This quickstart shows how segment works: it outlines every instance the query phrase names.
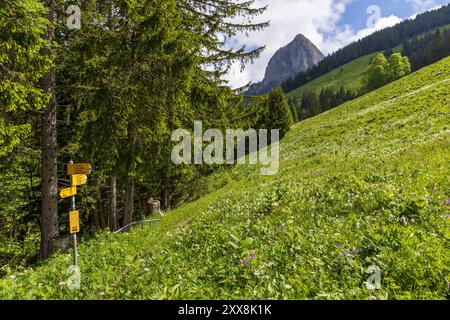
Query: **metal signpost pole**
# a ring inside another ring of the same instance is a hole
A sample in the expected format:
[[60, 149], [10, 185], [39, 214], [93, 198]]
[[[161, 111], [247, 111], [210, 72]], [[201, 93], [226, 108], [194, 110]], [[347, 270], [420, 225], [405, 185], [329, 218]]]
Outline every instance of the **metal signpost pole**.
[[[77, 266], [77, 234], [75, 233], [73, 233], [73, 248], [74, 262], [74, 266]], [[75, 210], [75, 196], [74, 194], [71, 198], [71, 211], [74, 212]], [[72, 175], [70, 175], [70, 187], [73, 187]], [[73, 164], [73, 161], [70, 161], [69, 164]]]

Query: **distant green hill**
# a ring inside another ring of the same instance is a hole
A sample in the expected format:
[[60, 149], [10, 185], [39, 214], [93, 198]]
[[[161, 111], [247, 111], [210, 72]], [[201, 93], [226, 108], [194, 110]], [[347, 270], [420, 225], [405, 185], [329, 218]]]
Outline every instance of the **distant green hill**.
[[[314, 90], [319, 91], [324, 88], [330, 88], [336, 91], [343, 87], [347, 90], [351, 90], [357, 93], [361, 88], [361, 83], [365, 69], [369, 65], [372, 58], [376, 55], [382, 52], [377, 52], [364, 56], [333, 70], [326, 74], [290, 92], [285, 95], [287, 99], [293, 99], [300, 100], [305, 90]], [[402, 46], [400, 45], [393, 49], [396, 53], [401, 51]]]
[[[67, 289], [71, 254], [59, 254], [34, 269], [10, 275], [0, 280], [0, 298], [37, 299], [279, 299], [446, 299], [450, 279], [450, 157], [450, 57], [380, 89], [296, 125], [281, 142], [281, 158], [279, 174], [269, 177], [260, 176], [259, 166], [244, 165], [210, 177], [207, 185], [221, 186], [215, 191], [195, 202], [166, 214], [159, 224], [126, 234], [114, 235], [103, 233], [90, 240], [80, 239], [81, 289], [76, 291]], [[375, 270], [381, 270], [379, 290], [369, 290], [366, 285]]]
[[379, 53], [379, 52], [364, 56], [340, 67], [316, 79], [301, 87], [286, 94], [286, 98], [291, 99], [300, 99], [306, 90], [320, 90], [329, 87], [337, 91], [341, 86], [349, 90], [357, 91], [360, 89], [361, 85], [362, 76], [365, 69], [369, 64], [372, 57]]

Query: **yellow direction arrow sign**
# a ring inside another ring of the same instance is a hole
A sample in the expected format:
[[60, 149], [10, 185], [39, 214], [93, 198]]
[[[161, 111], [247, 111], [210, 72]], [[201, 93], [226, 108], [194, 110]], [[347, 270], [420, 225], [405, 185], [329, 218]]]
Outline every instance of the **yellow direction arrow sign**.
[[77, 233], [80, 231], [79, 216], [79, 211], [72, 211], [70, 212], [69, 213], [69, 223], [70, 233], [72, 234]]
[[71, 177], [71, 184], [72, 186], [76, 186], [83, 185], [87, 183], [87, 176], [84, 174], [77, 174], [72, 176]]
[[86, 175], [90, 174], [92, 168], [91, 168], [90, 164], [85, 163], [81, 163], [79, 164], [68, 164], [68, 175], [75, 175], [82, 174]]
[[71, 188], [66, 188], [61, 190], [60, 193], [60, 197], [63, 198], [67, 198], [73, 196], [77, 194], [77, 188], [75, 187], [69, 187]]

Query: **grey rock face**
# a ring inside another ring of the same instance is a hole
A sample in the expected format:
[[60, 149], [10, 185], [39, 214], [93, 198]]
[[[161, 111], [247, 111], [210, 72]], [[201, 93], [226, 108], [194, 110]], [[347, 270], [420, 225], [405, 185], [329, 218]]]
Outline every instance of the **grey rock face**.
[[262, 82], [253, 84], [248, 90], [247, 95], [259, 95], [264, 94], [276, 87], [280, 85], [285, 81], [293, 77], [298, 73], [305, 70], [321, 61], [325, 57], [320, 51], [311, 41], [301, 34], [298, 34], [293, 41], [286, 46], [279, 49], [270, 60], [266, 69], [265, 76]]

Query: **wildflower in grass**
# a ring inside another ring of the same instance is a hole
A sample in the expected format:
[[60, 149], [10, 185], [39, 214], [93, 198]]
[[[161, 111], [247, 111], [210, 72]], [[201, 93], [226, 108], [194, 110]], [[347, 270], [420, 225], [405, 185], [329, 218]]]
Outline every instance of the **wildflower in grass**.
[[250, 266], [252, 261], [256, 258], [256, 254], [254, 253], [253, 253], [248, 257], [250, 258], [246, 258], [240, 259], [238, 261], [238, 265], [241, 266], [249, 267]]
[[244, 258], [245, 259], [240, 259], [238, 262], [239, 266], [249, 266], [250, 264], [248, 259]]
[[[346, 250], [339, 252], [343, 255], [357, 255], [359, 254], [364, 250], [360, 249], [355, 249], [349, 250], [349, 246], [346, 244], [344, 244], [344, 248], [348, 250]], [[339, 246], [337, 247], [340, 247], [340, 243]]]

